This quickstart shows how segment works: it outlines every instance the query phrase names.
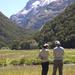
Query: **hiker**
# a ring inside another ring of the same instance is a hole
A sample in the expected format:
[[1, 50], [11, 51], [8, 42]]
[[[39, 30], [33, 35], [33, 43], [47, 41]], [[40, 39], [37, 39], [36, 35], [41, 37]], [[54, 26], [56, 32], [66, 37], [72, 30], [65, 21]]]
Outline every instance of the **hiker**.
[[63, 71], [62, 73], [63, 69], [63, 60], [64, 52], [64, 48], [61, 46], [60, 41], [55, 41], [55, 44], [56, 46], [53, 51], [54, 60], [53, 69], [53, 75], [56, 75], [57, 69], [59, 70], [59, 75], [63, 75]]
[[49, 67], [49, 63], [48, 59], [49, 53], [48, 46], [49, 46], [46, 42], [43, 46], [42, 50], [40, 50], [39, 57], [40, 58], [42, 62], [41, 63], [42, 71], [41, 75], [47, 75]]

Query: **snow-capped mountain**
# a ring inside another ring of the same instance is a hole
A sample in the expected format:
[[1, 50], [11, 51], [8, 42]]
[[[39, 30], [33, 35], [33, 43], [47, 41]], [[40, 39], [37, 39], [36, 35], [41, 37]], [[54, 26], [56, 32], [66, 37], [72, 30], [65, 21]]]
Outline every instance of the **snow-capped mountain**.
[[48, 21], [52, 19], [54, 17], [60, 13], [69, 5], [74, 2], [75, 2], [75, 0], [29, 0], [24, 8], [20, 11], [14, 15], [11, 16], [10, 19], [15, 22], [20, 26], [24, 28], [25, 27], [27, 29], [35, 29], [33, 30], [39, 29]]

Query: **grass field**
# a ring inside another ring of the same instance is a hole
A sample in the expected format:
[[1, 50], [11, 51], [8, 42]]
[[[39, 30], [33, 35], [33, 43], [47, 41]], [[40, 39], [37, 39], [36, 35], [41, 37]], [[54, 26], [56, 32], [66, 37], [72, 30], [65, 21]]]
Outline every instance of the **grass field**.
[[[12, 50], [14, 51], [10, 50], [0, 50], [0, 67], [1, 65], [0, 70], [0, 75], [41, 75], [41, 66], [39, 65], [32, 65], [33, 62], [37, 63], [37, 62], [41, 61], [37, 58], [39, 51], [40, 50], [27, 50], [29, 51], [25, 50]], [[75, 65], [71, 65], [75, 63], [75, 50], [73, 49], [65, 49], [64, 59], [64, 63], [68, 63], [66, 64], [64, 64], [64, 70], [63, 71], [64, 75], [75, 75]], [[53, 53], [52, 52], [54, 51], [50, 50], [50, 54], [49, 58], [50, 62], [53, 62]], [[48, 75], [52, 75], [52, 66], [53, 68], [52, 64], [50, 64], [49, 71]], [[20, 63], [23, 64], [27, 64], [25, 66], [23, 65], [19, 65]], [[15, 64], [17, 65], [14, 65]], [[28, 65], [29, 64], [31, 65]], [[70, 65], [67, 65], [68, 64]]]
[[[41, 75], [41, 66], [39, 65], [34, 66], [36, 65], [30, 65], [28, 66], [9, 66], [0, 68], [0, 75]], [[75, 65], [64, 65], [63, 74], [64, 75], [75, 75]], [[48, 73], [48, 75], [52, 75], [52, 65], [50, 65]], [[57, 74], [58, 75], [58, 71]]]
[[[39, 53], [39, 50], [12, 50], [14, 51], [10, 50], [0, 50], [0, 65], [3, 64], [8, 64], [6, 65], [11, 64], [17, 64], [21, 63], [26, 64], [39, 63], [40, 63], [40, 60], [37, 58]], [[75, 63], [75, 50], [73, 49], [65, 49], [64, 59], [64, 63]], [[49, 58], [50, 63], [54, 62], [53, 61], [53, 52], [52, 54], [53, 50], [50, 50], [50, 51], [49, 55], [50, 53]]]

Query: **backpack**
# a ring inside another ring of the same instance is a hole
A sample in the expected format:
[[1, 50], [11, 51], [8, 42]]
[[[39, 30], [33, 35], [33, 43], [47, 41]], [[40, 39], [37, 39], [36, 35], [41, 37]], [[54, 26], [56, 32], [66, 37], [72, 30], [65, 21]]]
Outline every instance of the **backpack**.
[[48, 59], [48, 51], [44, 50], [41, 50], [39, 54], [39, 58], [42, 59]]

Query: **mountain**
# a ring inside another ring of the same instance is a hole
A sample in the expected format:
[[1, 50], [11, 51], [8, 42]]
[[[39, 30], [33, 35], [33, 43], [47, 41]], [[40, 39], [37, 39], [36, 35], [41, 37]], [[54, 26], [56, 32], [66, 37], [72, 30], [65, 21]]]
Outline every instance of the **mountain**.
[[29, 0], [27, 3], [27, 4], [22, 10], [17, 13], [12, 15], [10, 18], [11, 20], [15, 22], [21, 27], [25, 28], [26, 29], [37, 30], [43, 27], [44, 24], [50, 20], [51, 20], [56, 16], [62, 12], [66, 7], [74, 2], [75, 2], [75, 0]]
[[8, 45], [6, 46], [11, 45], [12, 42], [16, 40], [17, 40], [21, 41], [19, 40], [23, 39], [25, 33], [23, 29], [24, 28], [19, 27], [14, 23], [10, 21], [7, 17], [0, 12], [0, 49], [2, 45], [3, 46], [6, 45], [4, 46]]
[[64, 10], [66, 11], [64, 11], [59, 15], [56, 17], [51, 21], [47, 22], [41, 30], [40, 32], [39, 30], [38, 34], [37, 32], [35, 38], [34, 36], [35, 39], [39, 44], [40, 47], [43, 43], [48, 42], [49, 42], [51, 48], [52, 47], [53, 47], [54, 44], [52, 43], [56, 40], [59, 40], [61, 43], [63, 47], [68, 48], [75, 48], [75, 3], [71, 5]]

